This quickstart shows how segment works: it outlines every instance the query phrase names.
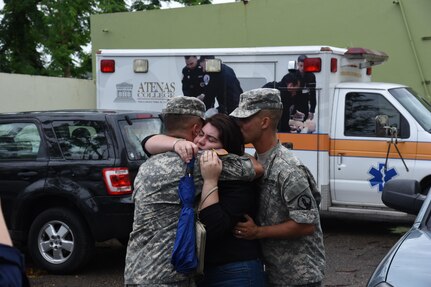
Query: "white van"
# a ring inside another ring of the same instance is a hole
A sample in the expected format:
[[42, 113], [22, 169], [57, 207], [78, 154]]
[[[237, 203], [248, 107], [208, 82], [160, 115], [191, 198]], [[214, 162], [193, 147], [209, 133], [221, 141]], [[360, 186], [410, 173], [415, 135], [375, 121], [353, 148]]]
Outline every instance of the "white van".
[[[316, 84], [305, 88], [315, 91], [315, 105], [310, 99], [309, 108], [314, 112], [311, 120], [295, 117], [298, 113], [291, 111], [286, 123], [290, 129], [279, 131], [279, 140], [290, 148], [313, 172], [322, 195], [321, 214], [374, 218], [406, 219], [408, 215], [388, 208], [381, 202], [381, 193], [385, 182], [394, 179], [417, 179], [425, 193], [431, 185], [431, 106], [408, 87], [400, 84], [378, 83], [371, 82], [372, 67], [387, 60], [385, 53], [362, 48], [347, 49], [325, 46], [290, 46], [284, 47], [203, 49], [149, 50], [100, 50], [97, 54], [97, 107], [112, 109], [133, 109], [161, 111], [169, 97], [182, 94], [182, 70], [185, 65], [184, 55], [214, 55], [216, 59], [232, 68], [244, 91], [255, 88], [274, 85], [283, 90], [281, 79], [288, 73], [289, 64], [296, 62], [301, 55], [305, 56], [304, 69], [314, 75]], [[304, 88], [298, 89], [297, 97], [302, 95]]]

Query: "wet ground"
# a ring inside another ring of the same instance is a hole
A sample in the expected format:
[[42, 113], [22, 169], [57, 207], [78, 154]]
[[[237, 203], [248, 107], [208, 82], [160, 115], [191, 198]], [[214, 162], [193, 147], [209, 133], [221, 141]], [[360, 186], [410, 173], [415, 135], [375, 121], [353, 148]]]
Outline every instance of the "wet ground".
[[[323, 219], [322, 224], [327, 258], [326, 277], [323, 285], [328, 287], [343, 286], [365, 286], [374, 269], [389, 249], [408, 229], [407, 225], [400, 225], [384, 223], [338, 220], [334, 219]], [[107, 286], [112, 287], [123, 286], [123, 275], [125, 248], [115, 241], [99, 244], [94, 258], [86, 268], [73, 275], [51, 275], [33, 267], [29, 261], [27, 271], [30, 278], [31, 286], [47, 286], [65, 287], [92, 286], [96, 287]]]

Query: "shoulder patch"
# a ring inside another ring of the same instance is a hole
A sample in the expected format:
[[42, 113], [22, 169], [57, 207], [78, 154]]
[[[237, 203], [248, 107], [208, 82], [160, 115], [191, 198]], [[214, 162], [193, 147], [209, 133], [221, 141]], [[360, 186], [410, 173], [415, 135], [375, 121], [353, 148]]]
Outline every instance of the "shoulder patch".
[[312, 201], [310, 196], [306, 195], [300, 195], [297, 202], [298, 207], [304, 210], [310, 210], [312, 206]]

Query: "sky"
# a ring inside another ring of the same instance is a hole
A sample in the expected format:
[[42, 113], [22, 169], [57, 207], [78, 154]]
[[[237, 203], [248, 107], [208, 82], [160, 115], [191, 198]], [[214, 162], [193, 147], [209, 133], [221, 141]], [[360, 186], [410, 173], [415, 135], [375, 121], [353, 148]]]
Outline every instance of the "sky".
[[[212, 3], [215, 4], [227, 3], [231, 2], [235, 2], [235, 0], [212, 0]], [[167, 5], [169, 6], [165, 8], [168, 8], [180, 7], [180, 5], [173, 3], [169, 5]], [[2, 9], [4, 5], [4, 4], [3, 0], [0, 0], [0, 9]], [[125, 0], [127, 1], [125, 2], [131, 2], [129, 1]], [[174, 1], [173, 1], [171, 2], [176, 2]]]

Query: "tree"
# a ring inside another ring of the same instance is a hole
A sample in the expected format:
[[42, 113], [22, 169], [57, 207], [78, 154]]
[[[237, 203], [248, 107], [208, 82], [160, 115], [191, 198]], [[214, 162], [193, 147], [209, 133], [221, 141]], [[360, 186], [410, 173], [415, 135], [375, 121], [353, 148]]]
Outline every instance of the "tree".
[[45, 71], [40, 50], [41, 36], [39, 32], [42, 28], [42, 24], [43, 16], [37, 8], [38, 0], [4, 0], [5, 5], [3, 9], [0, 13], [3, 17], [0, 23], [0, 71], [10, 73], [18, 73], [36, 75], [44, 75]]
[[[127, 6], [124, 0], [4, 0], [5, 5], [0, 14], [2, 16], [0, 30], [0, 72], [18, 73], [55, 76], [86, 78], [91, 72], [91, 56], [85, 49], [90, 43], [90, 15], [100, 13], [128, 12]], [[134, 0], [129, 11], [161, 9], [161, 2], [172, 2], [169, 0]], [[187, 6], [193, 5], [210, 4], [211, 0], [177, 0]]]

